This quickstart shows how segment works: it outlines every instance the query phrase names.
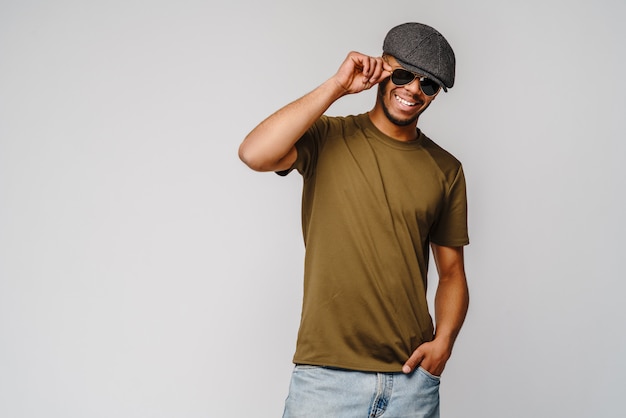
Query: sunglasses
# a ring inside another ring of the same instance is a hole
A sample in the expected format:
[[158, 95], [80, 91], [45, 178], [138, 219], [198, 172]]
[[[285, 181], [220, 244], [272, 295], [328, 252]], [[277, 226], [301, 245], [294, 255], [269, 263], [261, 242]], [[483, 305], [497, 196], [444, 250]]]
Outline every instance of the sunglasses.
[[436, 82], [424, 76], [419, 75], [409, 71], [402, 68], [397, 68], [392, 71], [391, 78], [392, 83], [398, 86], [408, 85], [412, 82], [417, 78], [419, 80], [419, 84], [422, 91], [426, 96], [432, 97], [439, 91], [440, 87]]

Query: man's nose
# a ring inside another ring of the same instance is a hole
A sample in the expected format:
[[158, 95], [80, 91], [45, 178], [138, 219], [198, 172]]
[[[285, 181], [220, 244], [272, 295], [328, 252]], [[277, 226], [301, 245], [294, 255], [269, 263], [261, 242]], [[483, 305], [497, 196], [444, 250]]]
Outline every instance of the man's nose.
[[404, 85], [404, 88], [412, 94], [415, 95], [420, 96], [418, 97], [423, 98], [424, 94], [422, 91], [420, 83], [419, 78], [416, 77], [413, 81], [408, 84]]

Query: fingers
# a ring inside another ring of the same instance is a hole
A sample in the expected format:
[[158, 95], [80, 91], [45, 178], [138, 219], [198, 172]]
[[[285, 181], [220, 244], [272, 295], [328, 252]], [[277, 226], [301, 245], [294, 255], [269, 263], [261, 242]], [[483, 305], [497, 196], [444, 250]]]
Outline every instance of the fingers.
[[430, 373], [437, 376], [441, 375], [451, 354], [451, 349], [444, 344], [439, 343], [436, 339], [432, 341], [424, 343], [418, 347], [404, 364], [402, 369], [403, 373], [412, 373], [419, 365]]
[[402, 372], [406, 374], [410, 373], [421, 363], [424, 358], [424, 354], [422, 352], [419, 347], [412, 353], [412, 354], [402, 367]]
[[371, 86], [376, 84], [383, 80], [389, 74], [385, 75], [385, 65], [389, 65], [380, 57], [373, 57], [362, 55], [362, 70], [363, 82]]
[[346, 92], [354, 93], [368, 89], [380, 82], [390, 75], [390, 66], [380, 57], [372, 57], [356, 52], [350, 52], [342, 67], [338, 73], [341, 85], [345, 86]]

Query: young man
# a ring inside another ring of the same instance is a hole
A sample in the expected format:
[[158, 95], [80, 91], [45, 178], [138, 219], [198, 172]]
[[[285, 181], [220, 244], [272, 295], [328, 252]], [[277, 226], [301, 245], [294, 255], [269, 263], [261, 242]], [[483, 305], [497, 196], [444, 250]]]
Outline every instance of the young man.
[[[440, 32], [421, 23], [406, 23], [392, 28], [383, 40], [383, 57], [372, 57], [351, 51], [334, 76], [306, 95], [277, 111], [251, 131], [240, 146], [239, 156], [251, 169], [287, 175], [294, 168], [304, 177], [302, 207], [305, 254], [304, 293], [301, 321], [294, 360], [295, 365], [285, 409], [284, 417], [376, 417], [384, 412], [387, 417], [439, 417], [439, 381], [467, 312], [469, 296], [464, 269], [463, 246], [468, 244], [465, 185], [461, 163], [417, 129], [418, 119], [439, 94], [454, 85], [455, 57], [452, 49]], [[323, 114], [340, 97], [366, 90], [378, 84], [377, 102], [369, 113], [344, 117], [329, 117]], [[435, 297], [435, 330], [427, 304], [426, 293], [429, 246], [440, 277]]]

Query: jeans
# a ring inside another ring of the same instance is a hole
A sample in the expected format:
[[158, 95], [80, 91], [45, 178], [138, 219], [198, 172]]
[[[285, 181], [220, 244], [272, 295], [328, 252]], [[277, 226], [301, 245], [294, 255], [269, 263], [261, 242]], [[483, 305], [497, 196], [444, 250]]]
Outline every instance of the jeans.
[[440, 378], [432, 375], [419, 367], [412, 374], [392, 373], [362, 372], [316, 366], [296, 365], [293, 371], [288, 396], [286, 400], [283, 418], [372, 418], [376, 417], [393, 418], [439, 418], [439, 390]]

